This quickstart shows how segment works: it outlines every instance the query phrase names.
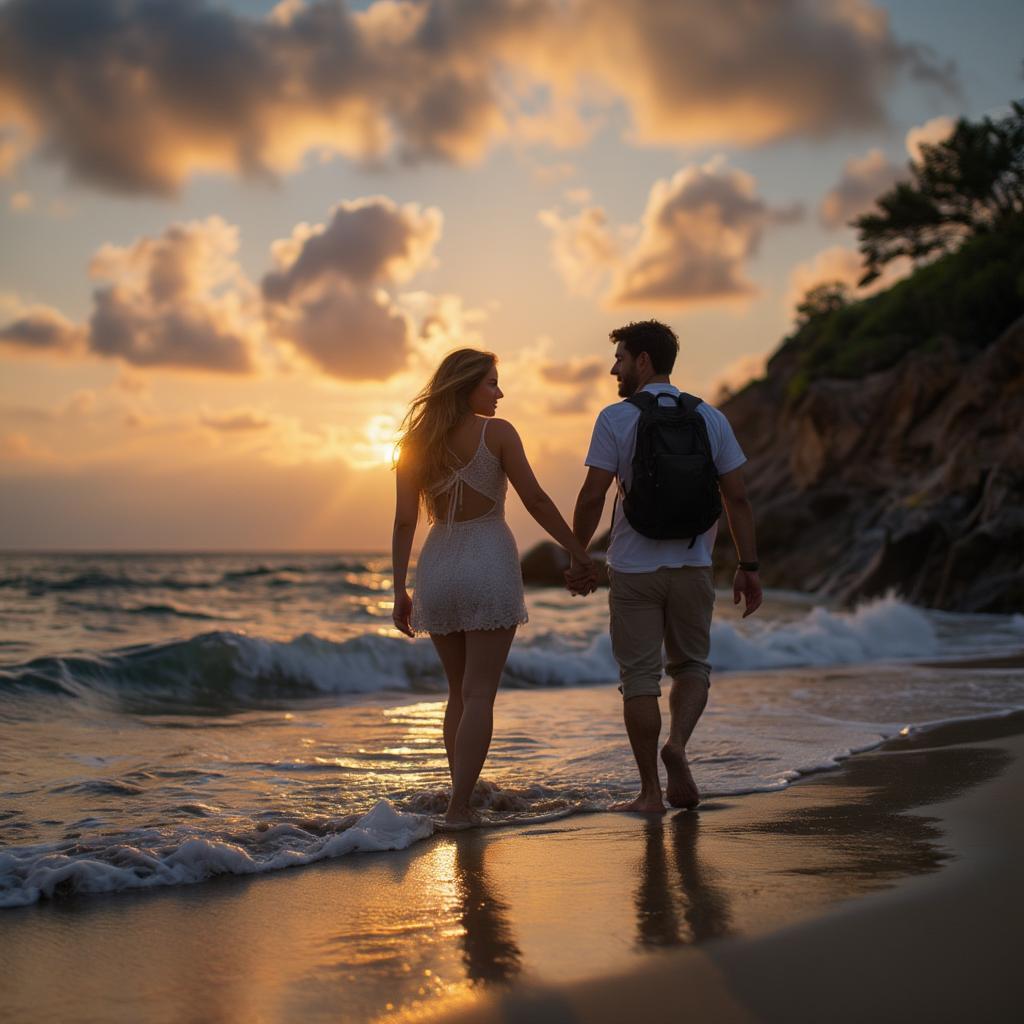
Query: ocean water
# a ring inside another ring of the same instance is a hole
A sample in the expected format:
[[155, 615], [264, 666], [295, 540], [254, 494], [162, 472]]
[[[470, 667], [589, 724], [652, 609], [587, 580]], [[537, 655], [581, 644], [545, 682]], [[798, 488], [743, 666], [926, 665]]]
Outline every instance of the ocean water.
[[[441, 735], [445, 683], [429, 640], [403, 638], [392, 629], [389, 559], [361, 554], [28, 555], [0, 555], [0, 908], [78, 892], [93, 893], [198, 882], [218, 874], [257, 874], [356, 852], [405, 848], [430, 834], [446, 802], [447, 767]], [[775, 790], [899, 732], [955, 719], [1003, 715], [1024, 706], [1024, 671], [956, 663], [1024, 651], [1024, 616], [961, 615], [924, 611], [889, 596], [849, 611], [822, 606], [806, 595], [771, 591], [758, 615], [743, 621], [726, 593], [720, 592], [712, 638], [713, 687], [710, 703], [690, 743], [691, 764], [705, 797]], [[495, 738], [476, 798], [491, 826], [544, 820], [599, 810], [634, 791], [635, 770], [621, 723], [621, 700], [608, 640], [606, 592], [582, 599], [551, 589], [528, 590], [530, 622], [516, 639], [496, 708]]]

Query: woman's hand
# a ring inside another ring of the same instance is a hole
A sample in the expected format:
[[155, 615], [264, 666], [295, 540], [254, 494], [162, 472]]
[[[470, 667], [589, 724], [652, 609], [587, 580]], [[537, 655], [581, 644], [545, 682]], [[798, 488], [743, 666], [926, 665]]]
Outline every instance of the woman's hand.
[[571, 560], [570, 567], [564, 574], [567, 588], [574, 596], [586, 596], [595, 590], [597, 586], [597, 574], [595, 562], [587, 555], [583, 559], [574, 556]]
[[396, 628], [404, 634], [410, 637], [415, 637], [410, 624], [412, 601], [408, 591], [403, 588], [396, 592], [394, 605], [393, 620]]

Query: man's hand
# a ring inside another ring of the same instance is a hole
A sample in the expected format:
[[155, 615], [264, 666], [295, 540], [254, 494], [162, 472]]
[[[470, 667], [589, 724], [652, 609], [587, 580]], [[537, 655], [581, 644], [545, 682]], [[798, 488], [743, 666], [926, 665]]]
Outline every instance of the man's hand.
[[396, 592], [393, 615], [393, 621], [397, 630], [410, 637], [415, 637], [410, 624], [410, 619], [412, 607], [412, 600], [406, 589]]
[[743, 613], [744, 618], [755, 612], [762, 605], [763, 593], [758, 573], [746, 571], [738, 568], [735, 573], [733, 589], [734, 604], [739, 605], [742, 596], [745, 601], [745, 609]]
[[566, 586], [570, 593], [576, 596], [585, 596], [593, 592], [597, 586], [597, 574], [596, 567], [593, 561], [588, 559], [585, 563], [574, 560], [570, 563], [570, 567], [564, 574]]

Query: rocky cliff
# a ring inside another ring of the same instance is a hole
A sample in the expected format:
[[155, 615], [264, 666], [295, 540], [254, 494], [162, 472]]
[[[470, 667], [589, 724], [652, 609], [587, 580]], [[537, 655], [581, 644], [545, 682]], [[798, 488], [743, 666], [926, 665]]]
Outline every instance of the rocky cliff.
[[[856, 379], [817, 379], [793, 399], [791, 383], [797, 368], [796, 354], [784, 345], [769, 362], [766, 376], [722, 405], [750, 459], [746, 474], [757, 520], [763, 578], [768, 585], [821, 592], [849, 603], [892, 590], [917, 604], [960, 611], [1024, 612], [1024, 319], [1020, 319], [987, 348], [967, 353], [950, 340], [912, 351], [889, 369]], [[720, 533], [718, 564], [726, 570], [734, 559], [726, 530]]]
[[[919, 605], [959, 611], [1024, 612], [1024, 321], [1020, 319], [987, 348], [966, 350], [949, 339], [911, 352], [890, 368], [855, 379], [820, 378], [801, 388], [796, 399], [792, 385], [799, 368], [799, 352], [784, 344], [769, 362], [766, 376], [721, 405], [749, 458], [745, 472], [757, 522], [762, 574], [766, 585], [820, 593], [848, 603], [892, 591]], [[553, 544], [540, 544], [523, 558], [524, 579], [538, 585], [559, 585], [564, 553]], [[730, 578], [736, 557], [723, 523], [715, 555], [721, 583]]]

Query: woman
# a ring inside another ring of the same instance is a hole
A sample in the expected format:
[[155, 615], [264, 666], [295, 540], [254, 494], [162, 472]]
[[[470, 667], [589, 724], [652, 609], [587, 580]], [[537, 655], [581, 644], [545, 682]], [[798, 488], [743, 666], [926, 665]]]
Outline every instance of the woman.
[[[404, 634], [430, 633], [450, 686], [443, 731], [453, 787], [445, 822], [460, 828], [476, 823], [469, 802], [486, 757], [492, 733], [493, 703], [517, 625], [528, 621], [516, 543], [504, 519], [504, 500], [509, 480], [530, 513], [585, 571], [592, 572], [591, 560], [535, 477], [514, 426], [494, 417], [501, 393], [494, 354], [463, 348], [448, 355], [410, 406], [399, 441], [396, 512], [393, 537], [394, 623]], [[432, 525], [419, 557], [414, 598], [406, 590], [407, 568], [421, 503]]]

